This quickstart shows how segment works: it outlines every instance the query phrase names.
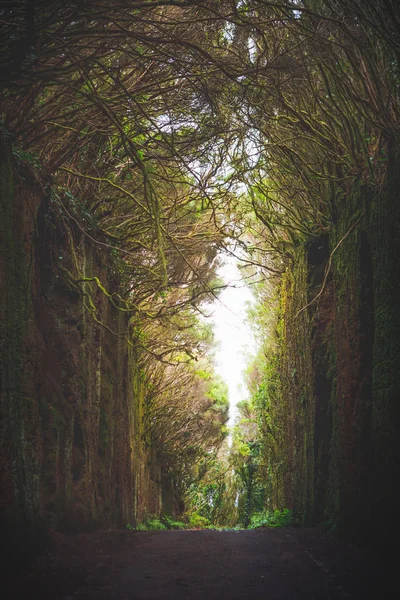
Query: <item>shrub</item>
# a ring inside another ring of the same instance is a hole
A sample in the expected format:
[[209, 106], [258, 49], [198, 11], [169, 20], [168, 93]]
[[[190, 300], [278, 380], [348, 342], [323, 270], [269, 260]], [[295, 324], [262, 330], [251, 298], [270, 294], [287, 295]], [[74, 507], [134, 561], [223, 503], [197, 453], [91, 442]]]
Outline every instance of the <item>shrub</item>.
[[154, 519], [148, 520], [146, 523], [148, 530], [166, 530], [167, 528], [159, 519], [155, 518]]
[[165, 516], [162, 519], [162, 521], [168, 529], [184, 529], [188, 526], [186, 524], [180, 521], [174, 521], [171, 517]]
[[202, 516], [195, 512], [190, 515], [189, 522], [189, 526], [193, 528], [202, 529], [210, 527], [211, 524], [208, 518]]
[[252, 516], [249, 528], [253, 529], [261, 527], [282, 527], [290, 525], [293, 522], [292, 511], [286, 508], [284, 510], [266, 511], [256, 513]]
[[131, 531], [144, 531], [165, 530], [168, 528], [157, 518], [153, 517], [148, 519], [144, 522], [139, 524], [135, 527], [130, 524], [127, 525], [126, 528]]

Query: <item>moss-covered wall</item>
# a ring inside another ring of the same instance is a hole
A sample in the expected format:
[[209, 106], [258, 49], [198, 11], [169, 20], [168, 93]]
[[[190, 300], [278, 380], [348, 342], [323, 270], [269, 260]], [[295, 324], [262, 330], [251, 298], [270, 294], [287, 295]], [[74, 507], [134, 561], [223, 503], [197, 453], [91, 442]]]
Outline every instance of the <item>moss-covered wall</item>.
[[[49, 527], [68, 530], [134, 523], [145, 518], [146, 514], [159, 514], [162, 510], [162, 480], [165, 481], [155, 452], [148, 440], [144, 441], [142, 418], [146, 386], [139, 368], [135, 348], [127, 340], [128, 314], [116, 309], [95, 282], [86, 282], [83, 295], [73, 279], [97, 277], [109, 289], [116, 285], [115, 277], [109, 268], [107, 250], [89, 240], [71, 219], [62, 219], [56, 205], [35, 181], [33, 172], [26, 166], [10, 164], [9, 154], [3, 145], [2, 149], [0, 219], [0, 310], [1, 394], [0, 467], [2, 524], [14, 538], [17, 532], [26, 540], [29, 531], [35, 538], [38, 529]], [[91, 311], [92, 301], [97, 311]]]
[[[339, 208], [337, 222], [332, 226], [331, 234], [298, 247], [293, 265], [288, 268], [282, 286], [280, 349], [281, 394], [287, 417], [284, 425], [287, 471], [280, 481], [285, 503], [293, 508], [302, 523], [326, 523], [361, 540], [376, 540], [388, 526], [398, 523], [396, 488], [399, 480], [400, 450], [398, 441], [400, 396], [400, 280], [399, 276], [400, 252], [398, 237], [400, 231], [399, 174], [394, 160], [385, 181], [373, 187], [356, 186]], [[329, 275], [320, 299], [298, 314], [320, 291], [330, 256], [335, 246]]]

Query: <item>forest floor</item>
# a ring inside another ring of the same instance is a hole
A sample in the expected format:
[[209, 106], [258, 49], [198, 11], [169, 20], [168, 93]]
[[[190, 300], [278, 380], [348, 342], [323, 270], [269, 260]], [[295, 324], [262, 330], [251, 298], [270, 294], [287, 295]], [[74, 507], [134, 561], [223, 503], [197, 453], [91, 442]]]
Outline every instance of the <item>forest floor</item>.
[[299, 599], [310, 600], [394, 598], [396, 593], [385, 590], [387, 575], [376, 562], [357, 546], [335, 540], [317, 529], [284, 528], [279, 530], [261, 529], [250, 531], [200, 531], [132, 532], [113, 530], [89, 534], [62, 535], [52, 532], [49, 550], [24, 570], [17, 571], [11, 567], [2, 583], [2, 590], [7, 589], [3, 599], [36, 598], [43, 600], [198, 600], [202, 599], [237, 600], [241, 599], [286, 600]]

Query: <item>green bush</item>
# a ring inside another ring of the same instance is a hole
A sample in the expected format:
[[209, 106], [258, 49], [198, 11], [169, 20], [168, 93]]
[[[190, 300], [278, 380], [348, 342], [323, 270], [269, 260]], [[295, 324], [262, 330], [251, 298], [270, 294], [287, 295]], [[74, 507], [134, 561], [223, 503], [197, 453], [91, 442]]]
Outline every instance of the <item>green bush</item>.
[[162, 521], [168, 529], [184, 529], [188, 526], [186, 524], [180, 521], [174, 521], [171, 517], [165, 516], [162, 519]]
[[292, 511], [286, 508], [284, 510], [266, 511], [261, 512], [253, 514], [250, 524], [249, 529], [255, 529], [261, 527], [284, 527], [289, 525], [293, 522]]
[[148, 520], [146, 523], [148, 530], [167, 530], [167, 528], [159, 519], [155, 518], [154, 519]]
[[151, 517], [144, 522], [139, 524], [135, 527], [130, 524], [127, 525], [126, 528], [131, 531], [146, 531], [163, 530], [167, 530], [167, 526], [163, 523], [157, 518]]
[[197, 513], [193, 513], [190, 515], [189, 522], [189, 526], [192, 528], [203, 529], [208, 528], [212, 525], [211, 524], [208, 518], [202, 516]]

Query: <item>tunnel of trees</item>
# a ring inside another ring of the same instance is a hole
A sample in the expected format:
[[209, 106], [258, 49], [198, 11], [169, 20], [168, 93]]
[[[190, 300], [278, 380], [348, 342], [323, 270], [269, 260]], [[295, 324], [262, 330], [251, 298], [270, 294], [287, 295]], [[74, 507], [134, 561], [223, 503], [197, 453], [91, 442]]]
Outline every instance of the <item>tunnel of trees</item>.
[[[48, 528], [66, 531], [143, 523], [148, 517], [192, 518], [192, 522], [248, 526], [257, 514], [288, 508], [298, 524], [322, 524], [361, 541], [377, 541], [398, 521], [400, 369], [399, 263], [400, 17], [396, 0], [90, 0], [28, 0], [1, 3], [0, 187], [1, 530], [15, 540], [35, 540]], [[261, 346], [246, 372], [251, 399], [242, 403], [231, 446], [227, 445], [228, 400], [226, 386], [216, 374], [212, 358], [213, 333], [203, 316], [205, 303], [217, 298], [224, 285], [216, 273], [224, 255], [240, 256], [244, 278], [251, 282], [257, 301], [251, 315]]]

